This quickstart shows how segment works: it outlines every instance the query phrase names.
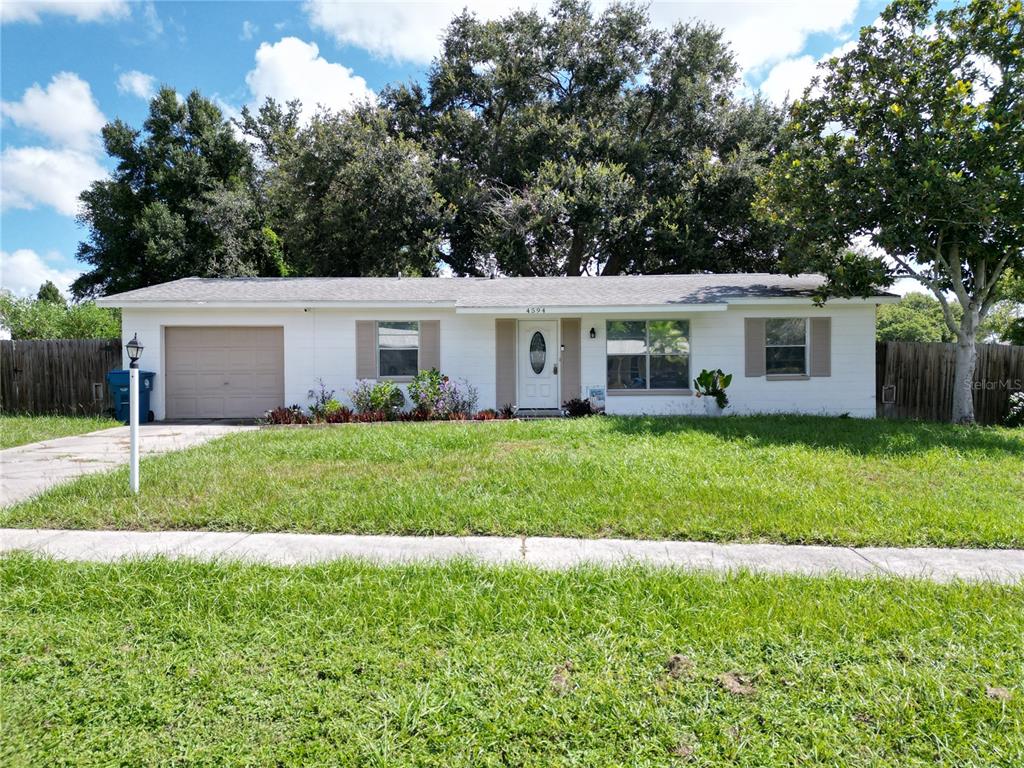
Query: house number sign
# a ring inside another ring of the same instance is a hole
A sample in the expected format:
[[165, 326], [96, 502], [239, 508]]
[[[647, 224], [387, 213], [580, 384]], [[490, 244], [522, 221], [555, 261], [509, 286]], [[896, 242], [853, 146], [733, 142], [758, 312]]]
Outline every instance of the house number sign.
[[546, 308], [542, 306], [529, 306], [525, 309], [527, 314], [541, 314], [546, 313]]

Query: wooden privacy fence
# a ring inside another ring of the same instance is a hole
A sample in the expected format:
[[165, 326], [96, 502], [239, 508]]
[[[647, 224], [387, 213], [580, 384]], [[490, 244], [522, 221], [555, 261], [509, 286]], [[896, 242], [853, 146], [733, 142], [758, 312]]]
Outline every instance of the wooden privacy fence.
[[[947, 421], [951, 420], [955, 351], [955, 344], [907, 342], [879, 342], [876, 346], [876, 382], [877, 412], [879, 417]], [[975, 418], [979, 424], [1000, 424], [1008, 413], [1010, 393], [1024, 389], [1024, 347], [993, 344], [979, 344], [974, 380]]]
[[112, 406], [105, 379], [106, 372], [122, 367], [120, 339], [104, 340], [56, 340], [0, 341], [0, 410], [10, 413], [100, 414]]

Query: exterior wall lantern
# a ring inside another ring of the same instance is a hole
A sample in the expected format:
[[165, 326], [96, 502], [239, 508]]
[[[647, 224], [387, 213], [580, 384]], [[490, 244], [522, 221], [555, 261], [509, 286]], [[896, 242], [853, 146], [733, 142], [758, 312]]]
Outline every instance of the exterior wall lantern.
[[596, 330], [593, 326], [589, 331], [589, 335], [590, 339], [596, 339]]

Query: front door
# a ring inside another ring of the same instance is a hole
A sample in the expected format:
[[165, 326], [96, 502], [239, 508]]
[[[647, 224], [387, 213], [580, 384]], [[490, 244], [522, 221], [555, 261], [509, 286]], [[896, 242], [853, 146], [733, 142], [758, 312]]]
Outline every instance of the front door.
[[558, 378], [559, 349], [557, 334], [557, 321], [531, 321], [519, 322], [519, 389], [518, 404], [520, 408], [558, 408], [560, 404]]

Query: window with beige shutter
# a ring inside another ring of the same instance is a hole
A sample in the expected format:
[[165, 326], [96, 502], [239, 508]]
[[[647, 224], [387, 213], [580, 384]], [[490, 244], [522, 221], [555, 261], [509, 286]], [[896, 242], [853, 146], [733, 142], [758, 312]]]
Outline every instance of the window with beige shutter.
[[419, 369], [419, 348], [420, 344], [419, 323], [415, 321], [379, 321], [377, 325], [378, 369], [380, 377], [411, 377], [416, 375]]
[[765, 327], [765, 371], [768, 376], [779, 375], [806, 375], [808, 370], [807, 347], [807, 318], [768, 318]]

